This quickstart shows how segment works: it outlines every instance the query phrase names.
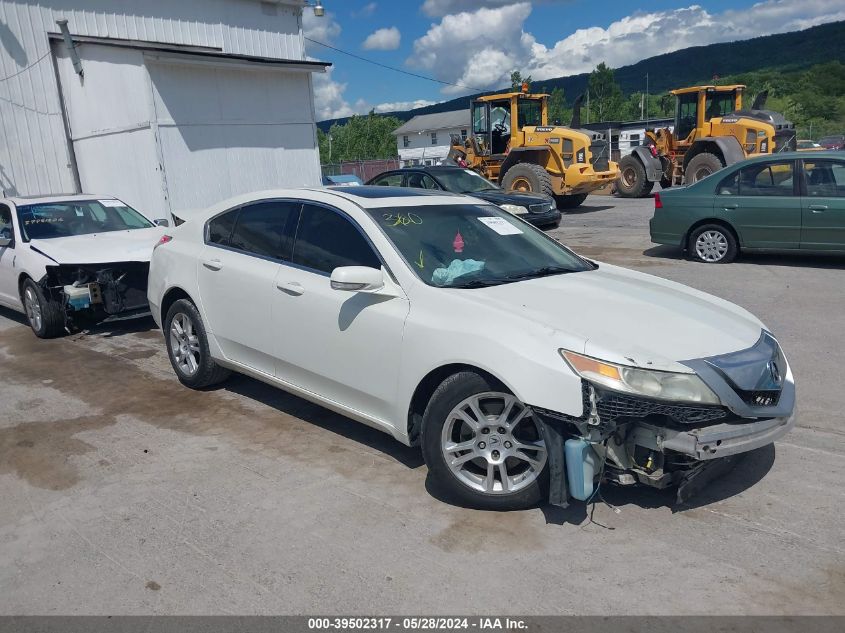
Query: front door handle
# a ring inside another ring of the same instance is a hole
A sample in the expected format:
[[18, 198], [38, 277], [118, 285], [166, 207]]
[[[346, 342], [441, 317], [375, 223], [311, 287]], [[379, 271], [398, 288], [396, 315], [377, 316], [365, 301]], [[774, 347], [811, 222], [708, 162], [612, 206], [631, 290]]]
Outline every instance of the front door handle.
[[738, 203], [726, 203], [722, 205], [722, 208], [726, 210], [731, 210], [736, 209], [739, 207]]
[[222, 261], [216, 258], [214, 259], [203, 260], [203, 266], [213, 271], [218, 271], [222, 269], [223, 265]]
[[288, 294], [296, 296], [302, 295], [305, 291], [304, 287], [297, 282], [277, 282], [277, 288], [282, 291]]
[[807, 207], [814, 213], [821, 213], [828, 209], [828, 205], [814, 204]]

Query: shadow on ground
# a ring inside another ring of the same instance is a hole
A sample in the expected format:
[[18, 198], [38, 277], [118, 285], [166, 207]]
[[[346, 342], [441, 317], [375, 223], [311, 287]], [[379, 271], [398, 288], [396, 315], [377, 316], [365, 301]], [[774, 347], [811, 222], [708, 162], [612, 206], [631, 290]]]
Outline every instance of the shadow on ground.
[[[841, 254], [830, 254], [789, 252], [785, 251], [776, 253], [770, 252], [741, 252], [733, 264], [738, 265], [772, 266], [782, 266], [825, 269], [845, 269], [845, 257]], [[679, 247], [664, 245], [657, 245], [642, 252], [643, 256], [672, 260], [682, 260], [687, 259], [685, 252]]]

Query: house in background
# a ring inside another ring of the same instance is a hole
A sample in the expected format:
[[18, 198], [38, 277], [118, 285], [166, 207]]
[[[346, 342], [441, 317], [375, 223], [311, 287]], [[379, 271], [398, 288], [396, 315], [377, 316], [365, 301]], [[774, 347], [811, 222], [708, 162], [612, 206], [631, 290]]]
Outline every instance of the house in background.
[[432, 114], [420, 115], [415, 116], [393, 132], [397, 139], [397, 145], [399, 160], [402, 167], [417, 165], [433, 165], [438, 164], [446, 158], [450, 149], [450, 136], [454, 134], [466, 139], [470, 126], [470, 116], [468, 110], [460, 110]]
[[114, 195], [154, 217], [166, 217], [169, 212], [202, 208], [238, 193], [283, 186], [321, 185], [313, 101], [312, 72], [324, 72], [328, 64], [306, 60], [301, 27], [305, 0], [146, 0], [137, 3], [118, 0], [0, 0], [0, 188], [7, 196], [78, 192]]

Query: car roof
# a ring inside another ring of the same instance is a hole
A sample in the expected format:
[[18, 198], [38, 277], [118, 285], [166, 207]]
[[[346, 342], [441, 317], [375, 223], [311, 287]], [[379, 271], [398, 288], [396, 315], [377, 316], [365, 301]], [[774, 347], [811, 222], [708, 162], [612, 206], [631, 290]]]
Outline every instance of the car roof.
[[97, 199], [115, 199], [114, 195], [76, 194], [55, 194], [51, 195], [15, 196], [10, 196], [3, 199], [12, 203], [16, 206], [20, 206], [34, 204], [43, 204], [67, 202], [78, 201], [85, 201]]
[[831, 150], [827, 151], [818, 151], [810, 153], [793, 151], [789, 152], [781, 152], [751, 157], [742, 162], [744, 163], [757, 162], [761, 162], [771, 160], [781, 160], [785, 159], [790, 160], [798, 159], [811, 160], [815, 161], [821, 158], [839, 159], [840, 160], [845, 159], [845, 155], [842, 151]]
[[362, 208], [381, 208], [389, 206], [423, 206], [443, 204], [487, 203], [464, 195], [441, 191], [396, 187], [358, 185], [353, 186], [311, 187], [263, 190], [238, 195], [222, 201], [196, 213], [190, 213], [188, 219], [206, 219], [226, 210], [256, 201], [276, 199], [292, 199], [305, 201], [324, 202], [326, 195], [346, 200]]

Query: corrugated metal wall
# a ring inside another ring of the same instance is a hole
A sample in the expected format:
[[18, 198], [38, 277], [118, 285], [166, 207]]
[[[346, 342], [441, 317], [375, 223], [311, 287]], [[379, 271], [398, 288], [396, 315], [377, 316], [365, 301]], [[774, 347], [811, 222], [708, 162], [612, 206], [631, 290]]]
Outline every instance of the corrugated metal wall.
[[216, 47], [226, 52], [298, 60], [304, 59], [297, 7], [253, 0], [46, 0], [39, 2], [0, 0], [0, 187], [10, 195], [65, 192], [74, 190], [74, 184], [62, 118], [60, 98], [47, 33], [58, 32], [55, 20], [67, 18], [70, 32], [77, 35], [143, 40], [188, 45]]

